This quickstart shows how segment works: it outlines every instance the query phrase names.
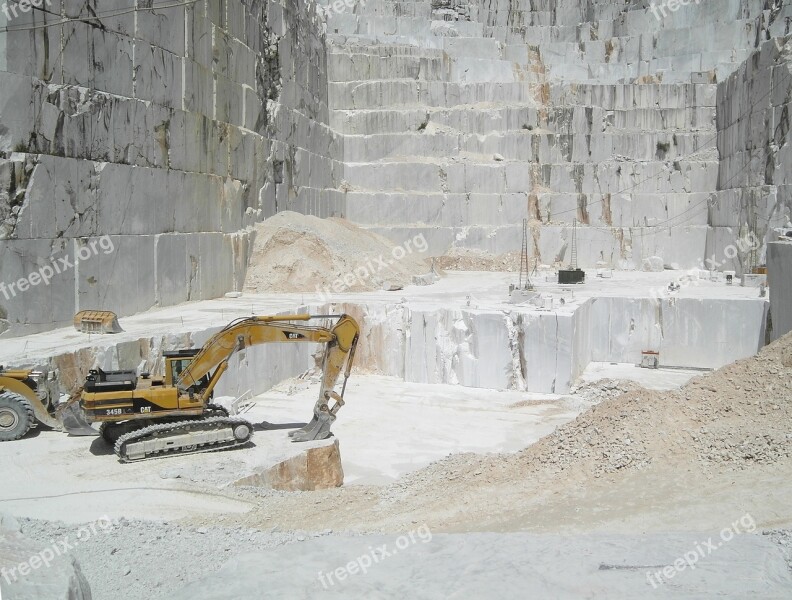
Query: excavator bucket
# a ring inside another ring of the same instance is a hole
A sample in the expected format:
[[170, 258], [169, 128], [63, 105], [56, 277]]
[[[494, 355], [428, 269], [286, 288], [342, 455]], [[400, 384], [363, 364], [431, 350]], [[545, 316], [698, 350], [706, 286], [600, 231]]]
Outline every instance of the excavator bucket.
[[74, 326], [76, 330], [85, 333], [100, 333], [104, 334], [113, 333], [119, 333], [123, 331], [118, 322], [117, 315], [110, 311], [103, 311], [85, 310], [77, 313], [74, 318]]
[[330, 429], [336, 418], [335, 415], [322, 412], [318, 412], [306, 426], [289, 433], [289, 437], [291, 437], [293, 442], [304, 442], [325, 439], [331, 435]]
[[65, 431], [71, 435], [78, 436], [98, 436], [99, 432], [91, 426], [80, 407], [78, 402], [81, 395], [75, 394], [70, 400], [63, 404], [59, 405], [56, 411], [56, 416]]

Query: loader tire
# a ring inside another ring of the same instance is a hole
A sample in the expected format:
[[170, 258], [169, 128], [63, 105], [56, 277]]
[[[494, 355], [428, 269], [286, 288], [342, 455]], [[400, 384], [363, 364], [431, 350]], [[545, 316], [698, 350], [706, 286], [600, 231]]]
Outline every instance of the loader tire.
[[28, 433], [35, 423], [35, 418], [33, 409], [30, 403], [23, 397], [13, 393], [5, 392], [0, 395], [0, 442], [18, 440]]

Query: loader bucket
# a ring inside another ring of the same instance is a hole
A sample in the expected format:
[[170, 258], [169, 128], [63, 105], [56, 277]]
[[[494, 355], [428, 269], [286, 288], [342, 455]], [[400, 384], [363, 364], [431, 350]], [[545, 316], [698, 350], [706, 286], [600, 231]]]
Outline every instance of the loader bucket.
[[123, 331], [118, 322], [116, 314], [110, 311], [103, 311], [85, 310], [77, 313], [74, 318], [74, 326], [76, 330], [85, 333], [100, 333], [104, 334], [113, 333], [119, 333]]
[[78, 403], [79, 396], [76, 396], [66, 403], [59, 405], [56, 411], [56, 416], [62, 425], [63, 428], [68, 434], [76, 436], [98, 436], [99, 432], [90, 425]]

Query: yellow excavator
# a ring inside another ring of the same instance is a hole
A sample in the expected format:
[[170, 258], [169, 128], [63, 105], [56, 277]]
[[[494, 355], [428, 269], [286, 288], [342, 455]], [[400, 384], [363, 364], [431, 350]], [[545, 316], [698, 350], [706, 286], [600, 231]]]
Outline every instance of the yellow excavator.
[[[154, 377], [144, 372], [139, 378], [134, 371], [113, 371], [91, 370], [79, 395], [75, 397], [88, 422], [101, 423], [100, 434], [111, 444], [122, 463], [166, 455], [213, 451], [242, 446], [248, 443], [253, 433], [253, 425], [242, 417], [229, 415], [227, 410], [211, 402], [215, 387], [227, 369], [229, 360], [234, 353], [252, 346], [269, 343], [320, 343], [326, 345], [322, 361], [322, 382], [311, 422], [288, 435], [298, 442], [327, 438], [341, 406], [359, 337], [359, 325], [349, 315], [301, 315], [255, 316], [238, 319], [213, 336], [200, 348], [163, 353], [165, 368], [164, 377]], [[331, 328], [303, 323], [308, 321], [329, 319], [336, 322]], [[341, 372], [345, 379], [340, 392], [334, 391]]]
[[[246, 420], [229, 414], [225, 408], [211, 403], [215, 387], [226, 370], [232, 354], [254, 345], [279, 342], [290, 343], [310, 342], [324, 344], [322, 384], [311, 421], [305, 426], [288, 434], [297, 442], [327, 438], [339, 409], [344, 405], [344, 395], [359, 337], [359, 324], [349, 315], [252, 316], [234, 321], [212, 337], [200, 348], [164, 352], [164, 376], [154, 377], [144, 372], [139, 378], [135, 371], [104, 371], [98, 368], [90, 371], [83, 387], [66, 402], [59, 404], [60, 394], [55, 372], [0, 368], [0, 442], [20, 439], [38, 423], [77, 435], [102, 435], [124, 463], [169, 454], [204, 452], [242, 446], [250, 440], [254, 427]], [[333, 327], [302, 324], [314, 320], [334, 320]], [[345, 377], [340, 392], [334, 391], [342, 371]], [[89, 423], [101, 423], [99, 433]]]

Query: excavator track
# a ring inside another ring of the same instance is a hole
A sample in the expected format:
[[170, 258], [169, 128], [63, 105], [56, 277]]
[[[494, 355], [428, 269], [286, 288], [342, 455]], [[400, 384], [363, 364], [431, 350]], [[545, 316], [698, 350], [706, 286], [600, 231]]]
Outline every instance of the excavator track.
[[118, 438], [115, 445], [115, 453], [122, 462], [132, 462], [181, 454], [191, 454], [224, 450], [242, 446], [249, 442], [253, 433], [253, 425], [242, 417], [212, 416], [211, 417], [156, 424], [133, 431]]
[[116, 442], [124, 435], [141, 430], [154, 424], [174, 424], [188, 419], [192, 420], [213, 417], [228, 417], [230, 412], [224, 407], [217, 404], [208, 404], [205, 409], [204, 413], [199, 417], [178, 417], [163, 419], [156, 423], [149, 419], [136, 421], [106, 422], [102, 423], [99, 429], [99, 434], [105, 441], [109, 445], [115, 447]]

